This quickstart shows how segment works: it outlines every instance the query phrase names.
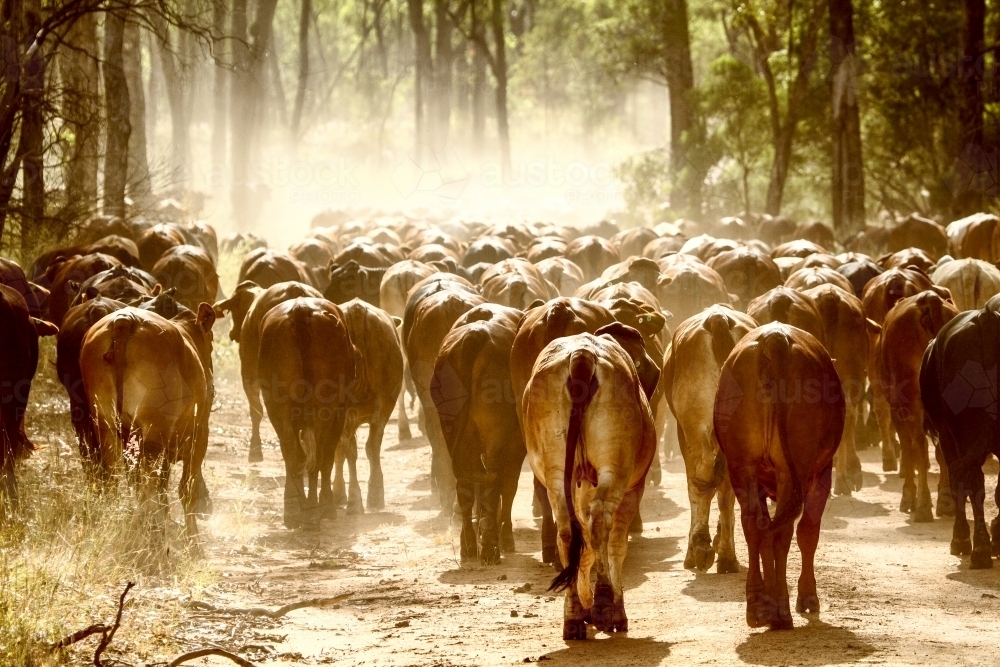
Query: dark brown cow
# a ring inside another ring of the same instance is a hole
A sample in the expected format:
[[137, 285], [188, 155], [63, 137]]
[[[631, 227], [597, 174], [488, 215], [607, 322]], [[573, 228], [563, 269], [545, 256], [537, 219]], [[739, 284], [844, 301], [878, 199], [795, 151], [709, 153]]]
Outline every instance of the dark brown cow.
[[858, 298], [862, 298], [865, 289], [868, 283], [874, 278], [885, 271], [873, 261], [865, 258], [858, 258], [846, 262], [836, 269], [838, 273], [842, 274], [848, 279], [852, 286], [853, 292]]
[[98, 253], [109, 255], [119, 260], [123, 265], [136, 268], [140, 267], [137, 245], [131, 239], [118, 236], [109, 236], [88, 244], [54, 249], [46, 252], [35, 259], [30, 268], [30, 275], [32, 280], [42, 280], [51, 265], [62, 259]]
[[925, 273], [930, 274], [935, 267], [935, 261], [926, 252], [918, 248], [908, 248], [880, 257], [877, 263], [885, 269], [900, 268], [906, 268], [911, 267], [919, 269]]
[[321, 269], [326, 267], [334, 257], [334, 250], [330, 243], [311, 238], [303, 240], [289, 247], [288, 254], [311, 269]]
[[600, 276], [604, 270], [621, 259], [617, 249], [606, 239], [594, 235], [589, 236], [582, 236], [571, 241], [566, 248], [565, 257], [572, 261], [582, 269], [586, 280], [592, 280]]
[[[357, 453], [357, 429], [363, 424], [370, 426], [365, 448], [370, 470], [368, 484], [367, 503], [369, 511], [384, 509], [384, 484], [380, 456], [384, 431], [402, 388], [403, 374], [403, 358], [396, 330], [397, 321], [381, 310], [357, 298], [340, 306], [350, 337], [359, 352], [361, 361], [356, 373], [359, 381], [348, 406], [344, 432], [338, 452], [333, 491], [335, 503], [346, 502], [348, 514], [363, 512], [356, 467]], [[351, 489], [345, 495], [342, 464], [345, 458], [350, 466]]]
[[810, 297], [800, 292], [782, 286], [774, 289], [752, 301], [745, 312], [760, 325], [772, 322], [782, 322], [806, 331], [822, 343], [825, 342], [823, 321], [815, 301]]
[[[901, 454], [900, 473], [904, 480], [900, 511], [910, 513], [914, 522], [928, 522], [933, 520], [931, 499], [927, 478], [929, 467], [923, 405], [920, 396], [919, 373], [924, 352], [941, 327], [959, 313], [955, 306], [935, 292], [927, 291], [900, 300], [887, 314], [875, 349], [883, 395], [888, 403], [893, 426], [899, 436]], [[954, 511], [946, 468], [943, 464], [938, 486], [938, 515], [950, 514]]]
[[55, 271], [51, 284], [50, 294], [47, 303], [47, 319], [59, 325], [78, 293], [80, 283], [101, 272], [121, 265], [117, 259], [103, 254], [93, 254], [68, 259], [54, 267]]
[[140, 264], [143, 269], [151, 272], [157, 261], [171, 247], [183, 245], [187, 242], [185, 235], [178, 225], [170, 223], [156, 225], [142, 233], [138, 238], [136, 243], [139, 253]]
[[[515, 550], [511, 512], [520, 472], [526, 453], [523, 434], [518, 419], [514, 394], [510, 389], [510, 354], [522, 311], [493, 304], [483, 304], [472, 309], [459, 318], [443, 341], [435, 365], [431, 391], [451, 460], [462, 517], [461, 556], [462, 560], [479, 558], [484, 564], [499, 564], [501, 551], [511, 553]], [[479, 510], [478, 537], [473, 522], [473, 507], [478, 497]]]
[[3, 381], [0, 385], [0, 522], [4, 519], [8, 509], [16, 509], [18, 493], [15, 472], [15, 461], [31, 453], [34, 447], [24, 432], [24, 420], [33, 379], [37, 368], [38, 356], [38, 337], [57, 334], [57, 328], [50, 323], [30, 317], [27, 304], [18, 292], [0, 283], [0, 377]]
[[652, 229], [645, 227], [636, 227], [618, 233], [610, 239], [611, 243], [616, 247], [621, 258], [626, 259], [632, 256], [642, 256], [643, 250], [651, 241], [659, 238], [659, 235]]
[[212, 364], [212, 326], [216, 318], [210, 304], [202, 303], [197, 314], [186, 312], [171, 321], [151, 312], [129, 307], [110, 313], [92, 326], [85, 336], [80, 353], [80, 366], [87, 398], [95, 424], [100, 464], [107, 471], [118, 470], [127, 465], [124, 455], [133, 433], [139, 440], [138, 463], [142, 500], [151, 500], [167, 485], [170, 463], [183, 462], [179, 491], [184, 511], [186, 535], [193, 540], [198, 534], [196, 518], [210, 513], [211, 507], [200, 469], [208, 447], [208, 424], [214, 394]]
[[[622, 569], [628, 545], [628, 531], [644, 492], [646, 474], [657, 446], [648, 399], [658, 382], [660, 371], [646, 354], [641, 335], [617, 322], [598, 330], [596, 335], [585, 333], [554, 340], [540, 352], [521, 402], [528, 459], [537, 485], [555, 513], [560, 559], [565, 565], [550, 588], [565, 591], [563, 639], [586, 639], [588, 622], [605, 632], [628, 632], [628, 621], [623, 602]], [[591, 567], [596, 564], [596, 585], [591, 585]]]
[[753, 299], [782, 284], [781, 274], [778, 267], [771, 258], [745, 247], [742, 247], [720, 253], [710, 259], [707, 264], [721, 276], [729, 293], [738, 296], [737, 307], [744, 309]]
[[912, 214], [891, 227], [888, 232], [886, 241], [888, 252], [892, 253], [912, 247], [924, 250], [931, 258], [935, 262], [948, 253], [949, 245], [949, 240], [945, 229], [933, 221], [916, 214]]
[[[242, 385], [248, 400], [251, 420], [251, 436], [248, 457], [250, 463], [263, 461], [262, 445], [260, 437], [260, 424], [263, 417], [264, 407], [261, 402], [261, 388], [258, 374], [261, 328], [263, 319], [272, 308], [289, 300], [301, 297], [319, 299], [323, 296], [311, 286], [298, 282], [290, 281], [273, 285], [264, 290], [250, 282], [242, 283], [230, 299], [216, 304], [215, 308], [220, 312], [232, 312], [234, 323], [230, 338], [239, 344]], [[238, 316], [248, 298], [252, 299], [242, 319]]]
[[201, 302], [214, 302], [219, 296], [219, 277], [211, 258], [204, 250], [195, 246], [184, 244], [167, 249], [156, 262], [151, 271], [163, 288], [175, 288], [175, 298], [189, 309], [196, 310]]
[[405, 257], [403, 252], [399, 247], [380, 243], [363, 244], [359, 243], [352, 243], [339, 252], [332, 260], [333, 264], [341, 265], [353, 260], [361, 266], [376, 268], [386, 268], [397, 262], [403, 261]]
[[848, 292], [853, 293], [853, 286], [847, 278], [832, 268], [821, 266], [814, 266], [801, 268], [792, 273], [784, 283], [785, 286], [796, 290], [803, 291], [826, 284], [835, 285]]
[[423, 430], [430, 443], [432, 452], [432, 483], [437, 487], [443, 512], [450, 514], [455, 500], [455, 480], [447, 445], [431, 392], [431, 386], [436, 362], [442, 342], [456, 321], [469, 310], [485, 302], [482, 296], [451, 285], [442, 291], [433, 292], [418, 301], [413, 311], [412, 323], [408, 328], [404, 320], [404, 344], [409, 367], [423, 412]]
[[[680, 450], [684, 460], [691, 511], [691, 520], [684, 565], [686, 569], [708, 570], [718, 554], [717, 572], [722, 573], [738, 572], [734, 533], [735, 524], [734, 503], [735, 499], [726, 468], [719, 464], [719, 445], [711, 423], [721, 370], [732, 348], [757, 324], [750, 317], [727, 306], [715, 305], [685, 321], [676, 330], [665, 360], [661, 380], [670, 409], [677, 417], [677, 433]], [[709, 525], [712, 498], [718, 493], [719, 521], [716, 539], [712, 540]]]
[[[334, 502], [330, 481], [337, 450], [343, 436], [352, 395], [357, 386], [356, 373], [361, 362], [359, 353], [352, 343], [342, 312], [338, 306], [321, 298], [295, 298], [279, 304], [269, 310], [261, 323], [258, 373], [269, 418], [278, 436], [286, 471], [285, 481], [283, 521], [286, 528], [316, 527], [321, 519], [333, 511]], [[303, 482], [303, 475], [309, 476], [309, 493], [307, 497]], [[317, 489], [317, 474], [321, 481]]]
[[24, 298], [31, 317], [38, 318], [42, 317], [44, 309], [48, 296], [48, 291], [28, 281], [23, 271], [19, 265], [11, 260], [4, 258], [0, 258], [0, 283], [16, 291]]
[[505, 239], [496, 237], [485, 237], [479, 239], [470, 245], [463, 255], [462, 266], [470, 267], [481, 262], [495, 264], [514, 257], [513, 245]]
[[[798, 514], [803, 513], [798, 525], [798, 543], [802, 558], [796, 609], [800, 613], [819, 612], [814, 566], [822, 516], [830, 491], [832, 462], [844, 429], [845, 403], [836, 369], [822, 343], [806, 332], [781, 323], [766, 324], [747, 334], [731, 353], [723, 367], [715, 402], [714, 428], [741, 511], [741, 521], [749, 552], [746, 620], [750, 627], [770, 626], [772, 630], [792, 628], [786, 572], [788, 553]], [[775, 516], [770, 517], [767, 500], [775, 501]]]

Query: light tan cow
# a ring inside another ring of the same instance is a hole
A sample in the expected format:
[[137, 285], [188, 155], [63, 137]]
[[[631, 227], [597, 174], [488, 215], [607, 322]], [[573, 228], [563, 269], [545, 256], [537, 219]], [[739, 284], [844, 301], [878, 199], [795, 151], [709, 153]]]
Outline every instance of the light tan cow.
[[[734, 533], [735, 521], [733, 492], [724, 463], [719, 456], [719, 448], [712, 422], [716, 392], [722, 367], [733, 348], [746, 334], [758, 325], [752, 318], [727, 306], [714, 305], [682, 323], [675, 332], [665, 360], [661, 380], [672, 413], [676, 415], [679, 446], [684, 460], [691, 511], [691, 522], [684, 568], [708, 571], [718, 554], [717, 573], [731, 573], [739, 571], [735, 550]], [[720, 518], [715, 541], [711, 539], [709, 524], [712, 500], [717, 492]]]
[[[566, 590], [563, 639], [586, 639], [588, 621], [605, 632], [625, 632], [629, 629], [623, 599], [622, 570], [628, 544], [628, 528], [643, 496], [646, 474], [656, 448], [655, 432], [648, 400], [658, 381], [659, 371], [646, 354], [642, 337], [629, 327], [617, 323], [598, 329], [598, 335], [582, 334], [556, 339], [540, 352], [521, 402], [528, 460], [536, 478], [544, 487], [556, 518], [559, 554], [565, 567], [553, 582], [552, 589]], [[592, 588], [590, 572], [596, 564], [597, 584]]]
[[1000, 270], [994, 265], [979, 259], [960, 259], [945, 263], [935, 269], [931, 275], [932, 281], [937, 285], [948, 289], [957, 308], [961, 311], [982, 309], [991, 297], [1000, 292]]

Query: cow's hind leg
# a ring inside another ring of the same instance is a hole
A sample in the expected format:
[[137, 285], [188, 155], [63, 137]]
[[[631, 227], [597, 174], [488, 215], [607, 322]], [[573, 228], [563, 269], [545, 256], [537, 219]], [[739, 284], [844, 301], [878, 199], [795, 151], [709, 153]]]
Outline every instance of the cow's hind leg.
[[818, 545], [821, 521], [829, 493], [830, 481], [830, 468], [826, 469], [808, 491], [804, 500], [804, 511], [797, 528], [797, 541], [802, 560], [802, 568], [798, 583], [796, 609], [797, 613], [818, 613], [820, 609], [814, 571], [815, 553]]
[[397, 402], [397, 423], [398, 439], [401, 441], [407, 441], [413, 438], [410, 425], [410, 421], [406, 411], [405, 399], [406, 395], [406, 383], [404, 383], [400, 391]]
[[973, 569], [988, 569], [993, 567], [991, 551], [991, 541], [985, 518], [985, 491], [984, 476], [981, 465], [970, 467], [968, 478], [970, 482], [970, 501], [972, 506], [974, 523], [973, 538], [973, 546], [969, 566]]
[[18, 491], [13, 456], [5, 453], [3, 462], [0, 465], [0, 523], [4, 520], [8, 514], [16, 512], [18, 505]]
[[936, 513], [939, 518], [949, 516], [954, 516], [955, 512], [955, 503], [952, 497], [949, 471], [940, 446], [935, 443], [935, 456], [940, 471], [937, 491], [938, 493], [937, 500]]
[[499, 517], [500, 524], [499, 529], [499, 536], [500, 548], [503, 553], [514, 553], [516, 549], [513, 531], [512, 518], [512, 508], [517, 489], [523, 457], [516, 464], [512, 461], [505, 462], [501, 468], [499, 478], [501, 501]]
[[564, 604], [564, 612], [563, 639], [568, 641], [575, 640], [587, 640], [587, 614], [582, 605], [575, 586], [571, 585], [566, 590]]
[[716, 536], [714, 543], [717, 554], [717, 574], [739, 573], [739, 567], [735, 547], [735, 495], [727, 474], [719, 486], [717, 493], [719, 512], [719, 519]]
[[614, 598], [611, 623], [608, 632], [628, 632], [628, 620], [624, 606], [624, 592], [622, 582], [622, 572], [628, 546], [628, 535], [627, 528], [631, 520], [629, 514], [637, 513], [643, 493], [643, 488], [637, 488], [626, 493], [619, 504], [608, 536], [607, 547], [609, 573], [608, 577]]
[[[888, 401], [883, 395], [881, 391], [875, 390], [873, 398], [873, 408], [881, 436], [883, 469], [884, 472], [897, 471], [897, 464], [896, 445], [893, 433], [893, 428]], [[873, 385], [880, 381], [873, 378]]]
[[[913, 463], [916, 468], [916, 497], [912, 517], [913, 522], [933, 522], [933, 504], [931, 498], [928, 481], [929, 461], [926, 438], [921, 428], [917, 428], [915, 432], [911, 434], [911, 444], [913, 448]], [[922, 422], [922, 412], [917, 415]]]
[[347, 461], [349, 477], [348, 478], [348, 493], [346, 510], [348, 514], [353, 515], [364, 514], [364, 508], [361, 496], [361, 490], [358, 476], [357, 467], [358, 451], [356, 434], [352, 433], [350, 437], [341, 438], [341, 444], [346, 446], [345, 456]]
[[462, 522], [460, 537], [460, 555], [463, 562], [474, 559], [478, 556], [478, 543], [475, 525], [473, 519], [473, 512], [475, 501], [475, 483], [472, 478], [464, 476], [456, 480], [457, 500], [460, 509]]
[[[993, 520], [991, 524], [991, 554], [995, 557], [1000, 557], [1000, 515]], [[999, 480], [995, 491], [994, 500], [998, 508], [1000, 508], [1000, 480]]]
[[[774, 615], [770, 623], [770, 630], [780, 630], [791, 629], [793, 625], [791, 616], [789, 596], [787, 581], [787, 558], [795, 527], [794, 521], [790, 521], [771, 535], [771, 552], [774, 559], [773, 572], [770, 593], [769, 597], [773, 600], [774, 608]], [[829, 495], [829, 486], [825, 492]]]
[[542, 527], [541, 531], [542, 545], [542, 562], [560, 567], [557, 546], [557, 532], [552, 509], [548, 496], [547, 490], [542, 482], [535, 477], [534, 482], [534, 494], [541, 504], [542, 516]]
[[257, 463], [263, 461], [262, 442], [260, 434], [260, 427], [263, 417], [264, 408], [261, 400], [259, 380], [255, 377], [244, 379], [244, 389], [248, 400], [251, 423], [251, 436], [248, 455], [248, 463]]
[[684, 458], [691, 515], [688, 544], [684, 562], [684, 568], [706, 571], [712, 566], [716, 555], [712, 542], [709, 526], [709, 519], [712, 500], [714, 493], [713, 482], [715, 474], [714, 456], [709, 460], [708, 453], [712, 452], [709, 433], [699, 432], [689, 439], [682, 428], [678, 426], [677, 435]]
[[955, 514], [953, 528], [953, 535], [950, 545], [950, 554], [957, 556], [962, 556], [970, 554], [972, 550], [969, 525], [967, 520], [966, 509], [967, 487], [964, 483], [964, 465], [963, 470], [952, 471], [953, 475], [951, 481], [952, 485], [951, 489], [953, 499], [955, 503]]
[[758, 498], [758, 488], [752, 471], [743, 471], [742, 478], [734, 487], [734, 492], [740, 503], [741, 511], [741, 522], [748, 549], [748, 573], [746, 581], [746, 621], [749, 627], [755, 628], [767, 625], [770, 621], [770, 616], [763, 607], [763, 601], [765, 586], [761, 570], [761, 547], [769, 522], [769, 518], [766, 502]]
[[365, 444], [366, 455], [370, 469], [367, 494], [367, 503], [369, 511], [379, 511], [385, 508], [384, 493], [384, 482], [380, 456], [385, 427], [388, 417], [381, 415], [376, 415], [369, 427], [369, 434]]
[[903, 486], [899, 509], [902, 513], [912, 513], [916, 507], [916, 486], [915, 479], [916, 457], [915, 446], [906, 430], [898, 430], [901, 448], [900, 465], [900, 474], [903, 479]]

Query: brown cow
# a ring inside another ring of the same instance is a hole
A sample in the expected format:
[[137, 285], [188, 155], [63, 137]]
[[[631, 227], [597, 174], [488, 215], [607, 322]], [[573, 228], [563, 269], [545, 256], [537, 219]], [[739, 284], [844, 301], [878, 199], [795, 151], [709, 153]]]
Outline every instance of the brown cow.
[[861, 464], [856, 452], [855, 429], [861, 410], [861, 403], [866, 394], [867, 369], [869, 360], [870, 337], [878, 334], [879, 326], [866, 318], [861, 301], [851, 292], [831, 284], [826, 284], [806, 290], [805, 294], [814, 299], [823, 322], [824, 339], [841, 381], [846, 407], [845, 426], [835, 463], [834, 492], [839, 495], [850, 495], [852, 491], [861, 491], [863, 481]]
[[[331, 474], [357, 383], [356, 373], [361, 362], [359, 353], [352, 343], [342, 312], [338, 306], [322, 298], [300, 297], [279, 303], [267, 312], [261, 323], [258, 373], [268, 416], [278, 436], [286, 471], [284, 493], [283, 522], [287, 528], [318, 527], [319, 521], [333, 512], [334, 500], [330, 484]], [[309, 476], [309, 492], [307, 497], [303, 483], [303, 475]]]
[[[359, 380], [352, 402], [348, 404], [344, 432], [338, 452], [333, 491], [335, 503], [346, 502], [348, 513], [363, 513], [356, 467], [357, 453], [356, 431], [362, 423], [369, 426], [365, 449], [370, 469], [368, 485], [367, 504], [370, 511], [384, 509], [384, 485], [380, 457], [384, 431], [402, 388], [403, 374], [403, 359], [396, 329], [399, 319], [391, 317], [383, 311], [357, 298], [340, 306], [351, 339], [360, 354], [361, 363], [356, 374]], [[345, 457], [350, 467], [351, 490], [345, 494], [341, 462]]]
[[878, 264], [885, 269], [914, 267], [928, 274], [935, 268], [936, 260], [932, 259], [926, 252], [918, 248], [907, 248], [891, 254], [884, 255], [878, 259]]
[[[802, 512], [798, 527], [798, 543], [802, 558], [796, 609], [800, 613], [820, 611], [813, 566], [822, 516], [830, 492], [832, 461], [842, 435], [845, 416], [845, 402], [836, 369], [822, 343], [805, 331], [780, 323], [770, 323], [753, 330], [735, 347], [723, 367], [715, 403], [714, 428], [741, 511], [741, 521], [749, 552], [746, 621], [751, 628], [769, 625], [772, 630], [792, 628], [786, 572], [788, 554], [796, 517]], [[767, 500], [775, 501], [775, 516], [770, 517]]]
[[[926, 291], [900, 300], [887, 314], [875, 349], [883, 395], [888, 403], [893, 426], [899, 436], [901, 454], [900, 473], [904, 480], [900, 511], [910, 513], [914, 522], [932, 521], [931, 500], [927, 477], [929, 467], [923, 405], [920, 398], [919, 375], [924, 352], [941, 327], [959, 313], [954, 305], [933, 291]], [[950, 492], [946, 466], [942, 464], [938, 487], [938, 516], [953, 513], [954, 507]]]
[[28, 281], [22, 269], [17, 263], [5, 258], [0, 258], [0, 283], [19, 293], [24, 299], [29, 310], [29, 316], [37, 318], [42, 317], [45, 303], [48, 297], [48, 291]]
[[849, 292], [853, 293], [853, 287], [849, 279], [834, 269], [823, 266], [802, 267], [792, 273], [784, 283], [786, 287], [800, 291], [805, 291], [826, 284], [834, 285]]
[[664, 269], [659, 285], [660, 289], [656, 296], [663, 308], [673, 314], [675, 322], [682, 322], [714, 304], [731, 304], [736, 297], [729, 294], [722, 278], [717, 272], [706, 265], [698, 263], [680, 263]]
[[[493, 304], [483, 304], [472, 309], [459, 318], [443, 341], [435, 365], [431, 391], [451, 460], [462, 517], [461, 556], [462, 560], [479, 558], [484, 564], [499, 564], [501, 551], [511, 553], [515, 550], [511, 512], [520, 472], [526, 453], [523, 434], [518, 419], [514, 394], [510, 389], [510, 353], [522, 311]], [[479, 512], [478, 539], [473, 522], [473, 507], [478, 497]]]
[[186, 244], [187, 240], [183, 231], [178, 225], [171, 223], [162, 223], [145, 230], [138, 238], [136, 243], [139, 254], [140, 264], [143, 269], [151, 272], [155, 264], [166, 251], [172, 247]]
[[431, 392], [431, 386], [435, 365], [443, 340], [460, 316], [486, 301], [478, 294], [451, 287], [428, 295], [416, 303], [410, 328], [404, 327], [404, 344], [409, 367], [423, 411], [422, 429], [430, 442], [432, 453], [432, 484], [437, 487], [443, 511], [450, 514], [455, 500], [455, 480], [446, 442]]
[[816, 304], [812, 298], [800, 292], [784, 287], [777, 287], [751, 302], [746, 311], [748, 315], [761, 325], [772, 322], [781, 322], [805, 330], [821, 342], [825, 342], [823, 321]]
[[53, 275], [49, 297], [47, 301], [47, 319], [58, 325], [62, 320], [78, 292], [80, 283], [101, 272], [122, 265], [117, 259], [103, 254], [93, 254], [68, 259], [52, 267]]
[[521, 258], [506, 259], [490, 267], [480, 278], [481, 291], [486, 300], [501, 305], [522, 310], [537, 299], [545, 301], [558, 295], [555, 288], [547, 282], [535, 265]]
[[977, 259], [961, 259], [947, 262], [936, 268], [931, 275], [933, 282], [937, 285], [948, 289], [958, 310], [961, 311], [982, 309], [991, 297], [1000, 292], [1000, 269], [990, 263]]
[[[264, 407], [261, 401], [261, 387], [258, 374], [261, 330], [263, 319], [272, 308], [282, 303], [299, 297], [322, 298], [321, 294], [311, 286], [298, 282], [290, 281], [275, 284], [263, 290], [251, 282], [242, 282], [230, 299], [216, 304], [215, 308], [221, 313], [232, 312], [234, 323], [230, 338], [239, 344], [242, 385], [248, 400], [251, 420], [251, 437], [247, 462], [253, 463], [263, 461], [262, 443], [260, 436], [260, 426], [263, 416]], [[248, 299], [252, 299], [243, 317], [238, 316]]]
[[642, 256], [643, 249], [652, 241], [660, 237], [654, 230], [647, 227], [636, 227], [618, 233], [611, 237], [610, 241], [617, 249], [621, 258], [628, 258], [632, 256]]
[[613, 264], [619, 262], [621, 258], [616, 247], [609, 240], [596, 236], [591, 235], [576, 238], [566, 246], [565, 257], [573, 262], [582, 269], [586, 280], [592, 280], [601, 275], [603, 271]]
[[[757, 324], [748, 316], [723, 305], [714, 305], [682, 323], [675, 332], [664, 363], [661, 381], [670, 409], [677, 417], [677, 433], [680, 450], [684, 460], [691, 511], [691, 520], [684, 568], [707, 571], [718, 554], [717, 573], [731, 573], [739, 571], [735, 549], [734, 532], [735, 522], [733, 490], [719, 454], [719, 444], [713, 429], [712, 418], [721, 369], [732, 349]], [[716, 537], [712, 541], [709, 525], [712, 498], [718, 493], [719, 521]]]
[[201, 302], [213, 302], [219, 297], [219, 277], [211, 258], [205, 251], [198, 247], [190, 245], [180, 245], [167, 249], [153, 265], [152, 273], [164, 288], [175, 288], [175, 298], [189, 309], [196, 310]]
[[145, 310], [129, 307], [110, 313], [92, 326], [85, 336], [80, 353], [80, 363], [85, 391], [95, 424], [101, 467], [110, 472], [124, 465], [133, 435], [138, 439], [138, 462], [143, 500], [151, 500], [154, 492], [162, 493], [168, 481], [170, 464], [180, 461], [184, 465], [178, 491], [184, 508], [186, 535], [193, 540], [198, 534], [196, 518], [210, 514], [211, 506], [202, 478], [201, 468], [208, 446], [208, 424], [213, 398], [212, 335], [215, 313], [208, 303], [199, 304], [197, 315], [186, 311], [171, 321]]
[[563, 257], [552, 257], [539, 261], [536, 266], [546, 280], [555, 287], [560, 296], [570, 297], [585, 283], [583, 270], [571, 261]]
[[895, 224], [889, 229], [886, 240], [888, 252], [893, 253], [911, 247], [923, 249], [934, 262], [947, 254], [949, 246], [949, 240], [945, 229], [933, 221], [914, 213]]
[[[523, 422], [529, 463], [555, 514], [560, 558], [565, 566], [550, 588], [565, 591], [563, 639], [586, 639], [588, 621], [604, 632], [628, 632], [623, 596], [622, 569], [628, 545], [628, 530], [643, 495], [646, 474], [657, 445], [648, 399], [658, 382], [659, 370], [646, 354], [641, 335], [623, 324], [616, 323], [598, 330], [596, 335], [585, 333], [554, 340], [540, 352], [522, 399]], [[592, 565], [597, 565], [596, 585], [592, 588], [590, 574]]]
[[804, 259], [814, 254], [829, 254], [823, 247], [810, 241], [800, 239], [787, 242], [777, 246], [771, 251], [771, 258], [788, 257], [795, 257]]
[[297, 281], [317, 287], [316, 276], [303, 264], [284, 252], [264, 248], [260, 248], [247, 253], [241, 265], [238, 276], [237, 284], [249, 280], [261, 287], [266, 288], [280, 282]]
[[781, 274], [778, 267], [771, 258], [745, 247], [742, 247], [720, 253], [708, 260], [709, 267], [715, 270], [722, 278], [729, 293], [737, 296], [738, 302], [733, 304], [743, 310], [755, 298], [782, 284]]
[[411, 260], [405, 260], [390, 267], [383, 276], [379, 291], [381, 308], [392, 317], [403, 318], [407, 295], [414, 285], [437, 272], [433, 267]]
[[0, 283], [0, 343], [3, 351], [0, 355], [0, 377], [3, 381], [0, 385], [0, 521], [4, 520], [7, 510], [16, 508], [18, 494], [15, 473], [15, 461], [30, 453], [34, 448], [24, 432], [24, 417], [39, 356], [38, 337], [54, 335], [59, 331], [54, 325], [30, 316], [27, 304], [17, 291]]

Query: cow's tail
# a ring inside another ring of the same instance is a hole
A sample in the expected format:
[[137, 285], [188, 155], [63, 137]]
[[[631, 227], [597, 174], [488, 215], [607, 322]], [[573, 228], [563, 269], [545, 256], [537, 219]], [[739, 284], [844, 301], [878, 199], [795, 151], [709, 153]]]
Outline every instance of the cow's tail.
[[111, 329], [112, 341], [111, 349], [104, 356], [104, 361], [113, 367], [113, 380], [116, 393], [115, 398], [115, 425], [118, 431], [123, 449], [127, 448], [131, 435], [131, 418], [123, 415], [124, 391], [124, 381], [127, 359], [127, 344], [134, 331], [135, 321], [130, 317], [117, 317], [112, 323]]
[[[312, 312], [307, 308], [293, 308], [289, 314], [295, 349], [299, 352], [302, 376], [308, 395], [314, 395], [315, 386], [311, 362], [309, 358], [311, 350], [312, 340], [310, 320]], [[310, 405], [302, 404], [300, 411], [300, 416], [296, 423], [293, 422], [293, 427], [298, 436], [299, 444], [305, 457], [306, 472], [312, 472], [316, 470], [318, 457], [315, 427], [313, 421], [314, 411]]]
[[[722, 367], [735, 346], [729, 320], [726, 314], [720, 310], [711, 314], [705, 319], [704, 328], [710, 333], [713, 356], [718, 368]], [[696, 489], [701, 495], [712, 496], [725, 478], [727, 471], [726, 461], [723, 453], [720, 448], [716, 455], [711, 480], [703, 480], [695, 478], [692, 480]]]
[[768, 418], [765, 430], [765, 437], [769, 439], [776, 430], [781, 449], [787, 465], [792, 484], [792, 497], [784, 503], [778, 503], [774, 516], [771, 520], [769, 530], [773, 535], [797, 517], [802, 506], [803, 499], [802, 484], [795, 466], [787, 431], [789, 417], [788, 406], [780, 399], [784, 389], [779, 384], [779, 370], [789, 366], [788, 353], [792, 346], [792, 341], [782, 332], [768, 336], [762, 340], [762, 354], [760, 370], [760, 379], [767, 390], [767, 410]]
[[584, 415], [598, 387], [596, 372], [596, 360], [592, 353], [586, 350], [578, 350], [572, 354], [569, 364], [569, 372], [566, 385], [571, 401], [571, 409], [566, 438], [563, 485], [563, 489], [570, 522], [571, 539], [566, 566], [553, 580], [549, 588], [552, 591], [560, 591], [576, 584], [584, 543], [583, 532], [574, 507], [573, 491], [574, 474]]
[[960, 282], [962, 295], [964, 299], [964, 304], [969, 304], [973, 308], [977, 308], [980, 301], [980, 296], [983, 291], [981, 283], [982, 271], [977, 267], [970, 265], [963, 268]]
[[515, 308], [522, 309], [527, 305], [525, 302], [525, 296], [527, 292], [527, 285], [525, 281], [520, 279], [514, 279], [509, 285], [509, 306]]
[[461, 470], [465, 474], [480, 467], [479, 456], [474, 447], [462, 447], [463, 443], [471, 442], [467, 435], [474, 396], [474, 368], [476, 358], [489, 341], [489, 331], [479, 327], [472, 327], [464, 334], [454, 359], [454, 365], [447, 371], [440, 373], [431, 387], [432, 398], [436, 405], [456, 474]]

